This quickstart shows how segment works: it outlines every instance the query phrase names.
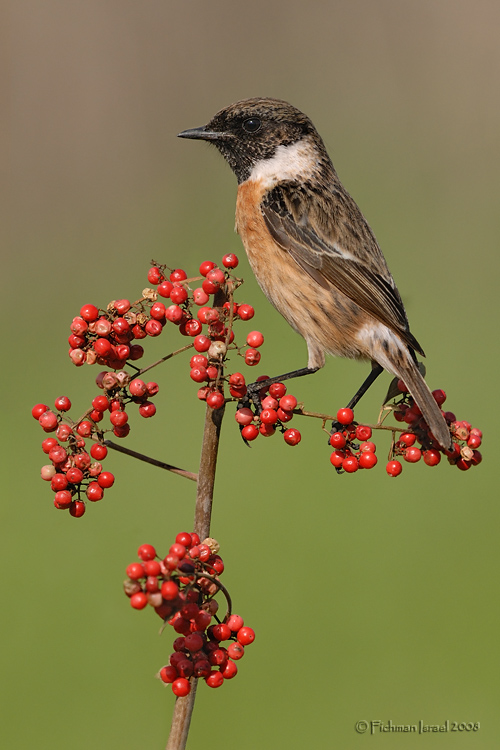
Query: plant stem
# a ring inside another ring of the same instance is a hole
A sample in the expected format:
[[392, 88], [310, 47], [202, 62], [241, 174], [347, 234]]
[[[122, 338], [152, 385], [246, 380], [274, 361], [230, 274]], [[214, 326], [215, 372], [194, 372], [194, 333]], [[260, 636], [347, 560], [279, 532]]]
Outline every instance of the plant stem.
[[[215, 411], [207, 405], [206, 410], [197, 485], [197, 490], [194, 523], [194, 531], [203, 540], [210, 535], [210, 528], [216, 470], [221, 426], [224, 415], [225, 405]], [[177, 697], [173, 714], [171, 727], [166, 750], [185, 750], [195, 699], [198, 679], [192, 679], [190, 693], [184, 697]], [[222, 307], [229, 297], [224, 290], [220, 290], [214, 297], [214, 307]]]
[[113, 450], [117, 451], [158, 467], [179, 475], [194, 481], [198, 481], [198, 476], [197, 474], [180, 468], [158, 460], [118, 444], [110, 440], [105, 440], [104, 445]]
[[[196, 503], [194, 523], [194, 530], [202, 540], [209, 536], [218, 449], [221, 425], [224, 414], [225, 407], [213, 411], [207, 405], [198, 477]], [[175, 704], [169, 738], [165, 750], [185, 750], [196, 693], [197, 680], [193, 679], [191, 683], [191, 692], [185, 697], [178, 697]]]

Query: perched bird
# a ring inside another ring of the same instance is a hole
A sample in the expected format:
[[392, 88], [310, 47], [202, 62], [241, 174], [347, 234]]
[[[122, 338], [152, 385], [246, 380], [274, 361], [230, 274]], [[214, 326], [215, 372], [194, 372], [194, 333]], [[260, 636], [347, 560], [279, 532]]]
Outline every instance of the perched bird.
[[236, 225], [258, 283], [271, 303], [306, 341], [308, 349], [308, 366], [285, 376], [294, 377], [317, 371], [325, 362], [325, 354], [372, 361], [372, 372], [349, 404], [354, 405], [383, 369], [404, 381], [442, 448], [451, 449], [450, 433], [442, 414], [418, 368], [416, 353], [425, 354], [411, 333], [403, 303], [375, 237], [356, 204], [341, 183], [320, 136], [309, 118], [287, 102], [269, 98], [253, 98], [237, 102], [219, 111], [206, 126], [183, 131], [179, 137], [205, 140], [215, 145], [231, 167], [238, 180]]

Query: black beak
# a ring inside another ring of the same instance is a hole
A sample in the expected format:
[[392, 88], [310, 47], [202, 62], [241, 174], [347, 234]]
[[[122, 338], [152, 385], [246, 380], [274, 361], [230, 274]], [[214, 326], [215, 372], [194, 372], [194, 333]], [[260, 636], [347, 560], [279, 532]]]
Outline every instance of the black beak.
[[178, 134], [178, 137], [192, 139], [198, 139], [210, 141], [215, 141], [224, 138], [225, 134], [221, 132], [215, 132], [207, 129], [205, 125], [200, 127], [186, 130]]

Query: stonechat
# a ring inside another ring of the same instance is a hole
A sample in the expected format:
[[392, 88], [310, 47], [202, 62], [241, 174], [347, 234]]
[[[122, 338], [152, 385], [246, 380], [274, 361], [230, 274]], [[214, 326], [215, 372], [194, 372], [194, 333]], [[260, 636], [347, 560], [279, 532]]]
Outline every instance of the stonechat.
[[285, 376], [297, 376], [315, 372], [325, 364], [325, 354], [372, 361], [372, 371], [349, 405], [353, 406], [383, 369], [403, 380], [423, 414], [434, 436], [444, 449], [451, 449], [450, 433], [440, 410], [419, 370], [416, 353], [425, 354], [411, 332], [403, 302], [374, 235], [358, 207], [341, 183], [320, 136], [309, 118], [287, 102], [270, 98], [253, 98], [237, 102], [219, 111], [206, 126], [183, 131], [179, 137], [205, 140], [214, 144], [229, 164], [237, 178], [236, 230], [240, 235], [257, 281], [270, 302], [305, 340], [308, 348], [308, 366]]

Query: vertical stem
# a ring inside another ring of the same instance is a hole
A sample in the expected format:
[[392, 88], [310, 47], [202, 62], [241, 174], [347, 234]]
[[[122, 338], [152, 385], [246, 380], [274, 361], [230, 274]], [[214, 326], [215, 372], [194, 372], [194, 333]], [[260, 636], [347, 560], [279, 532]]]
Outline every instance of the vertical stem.
[[[194, 525], [194, 531], [202, 540], [210, 535], [210, 527], [220, 432], [225, 406], [214, 411], [207, 404], [205, 416], [205, 420], [198, 477]], [[176, 698], [169, 738], [167, 743], [166, 750], [185, 750], [195, 699], [198, 679], [193, 679], [191, 683], [191, 691], [187, 696]], [[221, 290], [214, 296], [214, 307], [222, 307], [228, 298], [225, 290]], [[232, 303], [232, 293], [230, 297]]]
[[[202, 540], [209, 536], [217, 459], [221, 425], [224, 414], [224, 407], [214, 410], [207, 406], [198, 478], [194, 526], [194, 530]], [[178, 697], [175, 704], [170, 733], [166, 750], [185, 750], [197, 687], [197, 680], [193, 678], [190, 693], [185, 697]]]

